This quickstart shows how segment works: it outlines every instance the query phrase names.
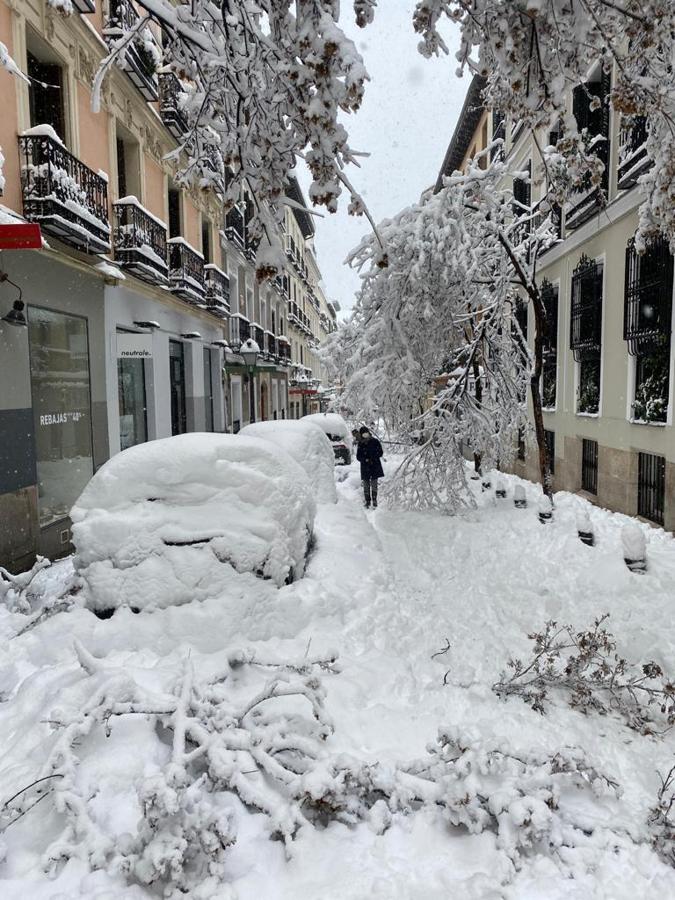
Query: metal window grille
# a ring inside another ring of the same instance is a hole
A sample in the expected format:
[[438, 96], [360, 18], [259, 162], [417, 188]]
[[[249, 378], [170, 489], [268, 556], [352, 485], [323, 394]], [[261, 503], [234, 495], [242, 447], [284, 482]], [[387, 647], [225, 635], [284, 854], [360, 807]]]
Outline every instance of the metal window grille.
[[624, 338], [627, 342], [629, 354], [639, 355], [644, 349], [670, 341], [673, 280], [673, 258], [666, 239], [659, 237], [649, 243], [644, 253], [640, 255], [636, 251], [634, 239], [629, 242], [626, 250], [624, 308]]
[[587, 439], [583, 439], [582, 448], [582, 489], [593, 494], [597, 494], [598, 466], [598, 445], [597, 441]]
[[638, 457], [638, 515], [662, 525], [664, 524], [665, 489], [665, 457], [639, 452]]
[[546, 446], [549, 459], [550, 471], [551, 475], [555, 474], [555, 432], [550, 430], [545, 430], [544, 433]]
[[603, 264], [591, 259], [583, 255], [573, 273], [572, 284], [570, 347], [577, 362], [587, 359], [599, 359], [601, 351], [602, 317]]
[[543, 341], [543, 365], [542, 388], [542, 400], [544, 408], [554, 408], [556, 401], [558, 317], [558, 288], [545, 278], [540, 287], [540, 295], [544, 308], [546, 329]]

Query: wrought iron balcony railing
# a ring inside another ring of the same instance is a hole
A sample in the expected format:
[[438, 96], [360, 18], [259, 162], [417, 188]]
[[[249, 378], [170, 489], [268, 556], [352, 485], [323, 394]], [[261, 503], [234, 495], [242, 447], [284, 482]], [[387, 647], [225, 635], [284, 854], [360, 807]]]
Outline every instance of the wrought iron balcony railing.
[[165, 225], [142, 207], [135, 197], [126, 197], [113, 204], [113, 217], [114, 225], [113, 248], [114, 258], [117, 263], [143, 281], [154, 284], [168, 284], [167, 247], [167, 230]]
[[186, 133], [188, 129], [188, 120], [182, 109], [181, 102], [182, 87], [180, 81], [173, 72], [161, 72], [158, 76], [159, 106], [161, 118], [167, 128], [176, 140], [180, 140]]
[[277, 353], [277, 342], [275, 336], [269, 331], [265, 331], [265, 352], [268, 358], [276, 358], [278, 354]]
[[265, 342], [264, 331], [261, 326], [256, 323], [251, 323], [250, 328], [250, 336], [256, 343], [260, 349], [261, 352], [264, 352], [265, 348]]
[[650, 167], [651, 163], [647, 156], [646, 150], [647, 130], [646, 119], [643, 115], [622, 118], [619, 142], [618, 187], [621, 191], [632, 187], [637, 181], [638, 177]]
[[238, 350], [241, 344], [251, 337], [251, 332], [249, 320], [243, 315], [237, 313], [230, 316], [229, 325], [230, 323], [230, 343], [233, 349]]
[[216, 315], [222, 318], [228, 318], [230, 310], [230, 302], [229, 279], [227, 275], [214, 264], [206, 264], [204, 270], [207, 308]]
[[[146, 101], [153, 102], [159, 98], [157, 70], [162, 55], [150, 27], [146, 27], [136, 35], [128, 45], [119, 63]], [[109, 47], [138, 23], [139, 15], [130, 0], [110, 0], [108, 16], [103, 31], [104, 37]]]
[[227, 239], [241, 249], [245, 248], [245, 228], [244, 217], [237, 207], [233, 207], [226, 215], [225, 226], [225, 234]]
[[30, 221], [39, 223], [45, 232], [52, 234], [67, 243], [91, 253], [109, 252], [110, 248], [110, 227], [108, 215], [107, 181], [71, 154], [55, 136], [39, 133], [30, 133], [19, 137], [23, 206], [24, 216]]
[[169, 280], [171, 292], [188, 302], [201, 305], [205, 300], [204, 264], [202, 255], [196, 251], [181, 237], [168, 239], [169, 265]]
[[290, 364], [291, 356], [291, 347], [288, 339], [284, 336], [278, 336], [277, 338], [278, 360], [280, 364], [285, 366]]

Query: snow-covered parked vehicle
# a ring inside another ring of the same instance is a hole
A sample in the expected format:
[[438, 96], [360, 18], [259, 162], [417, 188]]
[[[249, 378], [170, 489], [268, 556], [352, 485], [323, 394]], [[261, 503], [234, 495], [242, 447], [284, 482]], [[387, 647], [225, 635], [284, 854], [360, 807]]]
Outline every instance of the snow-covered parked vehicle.
[[235, 586], [241, 573], [251, 573], [280, 586], [302, 575], [311, 540], [316, 507], [310, 483], [302, 468], [288, 454], [278, 452], [268, 441], [237, 435], [196, 433], [186, 434], [134, 446], [112, 457], [93, 477], [71, 511], [76, 570], [82, 579], [87, 606], [95, 610], [110, 610], [124, 605], [132, 608], [165, 607], [218, 596]]
[[303, 417], [301, 421], [314, 423], [320, 427], [332, 443], [336, 465], [351, 465], [352, 457], [349, 430], [345, 421], [338, 413], [315, 413]]
[[240, 435], [255, 437], [269, 442], [289, 454], [304, 470], [311, 484], [316, 501], [320, 503], [337, 503], [334, 469], [334, 454], [331, 442], [325, 433], [314, 424], [300, 420], [274, 420], [249, 424], [240, 431]]

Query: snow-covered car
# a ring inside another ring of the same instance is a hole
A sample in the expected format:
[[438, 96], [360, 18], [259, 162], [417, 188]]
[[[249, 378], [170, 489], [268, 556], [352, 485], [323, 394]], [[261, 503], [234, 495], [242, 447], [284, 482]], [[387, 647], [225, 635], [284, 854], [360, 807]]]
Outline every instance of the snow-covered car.
[[337, 503], [334, 469], [334, 455], [331, 443], [326, 434], [314, 424], [300, 420], [272, 420], [247, 425], [239, 433], [243, 436], [256, 437], [274, 444], [290, 455], [304, 470], [311, 484], [315, 498], [320, 503]]
[[93, 477], [71, 511], [76, 570], [82, 578], [86, 604], [94, 610], [109, 610], [124, 605], [134, 608], [165, 607], [217, 596], [228, 590], [235, 590], [242, 573], [250, 573], [280, 586], [302, 575], [312, 534], [316, 506], [307, 474], [288, 454], [281, 453], [267, 441], [238, 435], [195, 433], [152, 441], [132, 447], [111, 458]]
[[345, 421], [338, 413], [317, 413], [304, 416], [301, 421], [314, 423], [322, 429], [331, 442], [333, 449], [336, 465], [349, 465], [352, 460], [350, 432]]

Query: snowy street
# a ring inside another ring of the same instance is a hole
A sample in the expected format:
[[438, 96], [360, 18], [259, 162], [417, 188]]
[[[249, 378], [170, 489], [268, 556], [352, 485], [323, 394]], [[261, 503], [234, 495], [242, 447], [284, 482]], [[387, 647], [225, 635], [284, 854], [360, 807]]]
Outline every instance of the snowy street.
[[[441, 726], [458, 727], [466, 739], [509, 746], [516, 755], [582, 747], [590, 764], [620, 784], [622, 797], [567, 798], [568, 814], [585, 824], [587, 843], [543, 854], [537, 848], [510, 855], [506, 835], [451, 826], [429, 807], [407, 815], [394, 813], [384, 834], [375, 817], [362, 824], [302, 825], [286, 856], [282, 843], [269, 840], [263, 815], [248, 811], [233, 795], [229, 801], [239, 836], [227, 852], [224, 882], [205, 896], [241, 900], [358, 900], [369, 897], [415, 900], [455, 897], [471, 900], [596, 900], [675, 897], [675, 874], [649, 848], [646, 820], [663, 773], [671, 767], [675, 738], [641, 736], [613, 716], [583, 715], [554, 697], [546, 716], [530, 710], [518, 697], [500, 701], [491, 689], [510, 656], [529, 656], [527, 636], [551, 618], [583, 630], [605, 611], [620, 651], [630, 661], [656, 660], [666, 673], [675, 671], [675, 624], [669, 610], [675, 578], [675, 543], [661, 531], [649, 530], [649, 573], [633, 576], [622, 562], [619, 533], [626, 518], [591, 508], [597, 546], [582, 546], [573, 525], [580, 498], [558, 494], [554, 523], [540, 526], [536, 514], [537, 486], [528, 485], [529, 508], [515, 510], [511, 498], [516, 479], [507, 477], [509, 497], [500, 501], [474, 481], [479, 507], [456, 517], [363, 508], [356, 465], [338, 485], [339, 503], [319, 505], [315, 528], [316, 542], [305, 577], [281, 588], [242, 574], [223, 597], [137, 614], [124, 607], [104, 621], [76, 605], [12, 639], [27, 617], [2, 611], [3, 662], [0, 671], [0, 796], [7, 798], [37, 777], [53, 740], [49, 723], [86, 698], [87, 675], [77, 664], [73, 641], [110, 667], [142, 677], [157, 692], [180, 670], [180, 662], [189, 654], [197, 675], [220, 670], [231, 648], [254, 648], [257, 656], [296, 659], [338, 651], [341, 672], [321, 675], [334, 732], [326, 741], [327, 753], [388, 766], [422, 757]], [[73, 857], [50, 881], [42, 872], [41, 856], [63, 826], [50, 796], [2, 834], [5, 854], [0, 897], [36, 900], [138, 900], [158, 896], [150, 887], [125, 888], [119, 876], [100, 871], [88, 875], [86, 865]], [[102, 829], [119, 834], [134, 827], [133, 781], [160, 762], [159, 743], [129, 716], [110, 723], [111, 734], [83, 737], [84, 778]], [[44, 572], [43, 584], [48, 598], [69, 575], [67, 559]], [[650, 608], [649, 618], [635, 613]]]

